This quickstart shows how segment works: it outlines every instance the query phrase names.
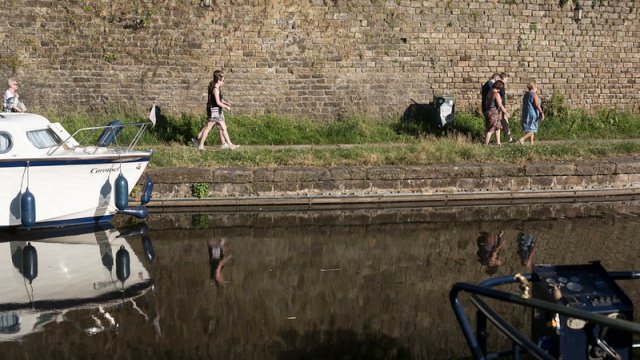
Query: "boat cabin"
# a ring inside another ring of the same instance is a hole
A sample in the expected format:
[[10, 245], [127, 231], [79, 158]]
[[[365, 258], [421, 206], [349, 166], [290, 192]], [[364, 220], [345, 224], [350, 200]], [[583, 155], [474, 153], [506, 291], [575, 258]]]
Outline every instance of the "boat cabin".
[[[24, 113], [0, 113], [0, 158], [30, 158], [36, 156], [45, 156], [50, 155], [53, 147], [56, 147], [71, 137], [67, 131], [58, 123], [52, 123], [44, 117], [36, 114]], [[78, 145], [76, 141], [66, 141], [65, 148], [69, 150]]]

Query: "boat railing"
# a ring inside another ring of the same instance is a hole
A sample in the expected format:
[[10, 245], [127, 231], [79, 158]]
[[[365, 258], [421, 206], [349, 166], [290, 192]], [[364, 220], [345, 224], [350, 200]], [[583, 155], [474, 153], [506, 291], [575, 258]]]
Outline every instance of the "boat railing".
[[[477, 285], [462, 282], [454, 284], [449, 294], [449, 299], [466, 341], [474, 359], [479, 360], [492, 359], [502, 356], [511, 355], [513, 359], [519, 359], [519, 351], [524, 351], [536, 359], [549, 360], [554, 358], [493, 310], [479, 297], [484, 297], [507, 303], [515, 304], [581, 319], [593, 324], [618, 330], [640, 336], [640, 324], [618, 318], [613, 318], [566, 306], [547, 301], [530, 298], [530, 294], [516, 294], [494, 289], [493, 287], [526, 281], [531, 281], [533, 274], [518, 274], [514, 276], [504, 276], [487, 280]], [[487, 353], [487, 320], [491, 322], [494, 326], [512, 342], [512, 349], [500, 352]], [[470, 299], [477, 310], [476, 331], [475, 335], [459, 297], [462, 292], [470, 294]], [[640, 272], [634, 271], [626, 271], [624, 272], [607, 272], [613, 280], [625, 280], [640, 279]]]
[[[47, 154], [52, 155], [62, 148], [66, 149], [83, 148], [86, 153], [94, 154], [101, 149], [109, 149], [114, 150], [118, 153], [128, 153], [134, 149], [151, 122], [145, 122], [143, 123], [130, 123], [126, 124], [114, 123], [103, 126], [88, 127], [77, 130], [72, 134], [67, 137], [59, 144], [51, 149]], [[127, 130], [136, 128], [135, 133]]]

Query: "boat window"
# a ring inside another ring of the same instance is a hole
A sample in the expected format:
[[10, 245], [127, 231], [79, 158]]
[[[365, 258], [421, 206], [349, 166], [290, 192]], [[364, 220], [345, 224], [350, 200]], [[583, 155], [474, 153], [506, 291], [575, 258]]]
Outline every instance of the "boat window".
[[53, 130], [49, 129], [41, 129], [43, 130], [38, 130], [27, 132], [27, 136], [33, 145], [39, 148], [45, 148], [54, 146], [59, 145], [60, 141]]
[[11, 138], [9, 134], [4, 132], [0, 132], [0, 153], [4, 153], [8, 152], [11, 148], [12, 147], [12, 143]]

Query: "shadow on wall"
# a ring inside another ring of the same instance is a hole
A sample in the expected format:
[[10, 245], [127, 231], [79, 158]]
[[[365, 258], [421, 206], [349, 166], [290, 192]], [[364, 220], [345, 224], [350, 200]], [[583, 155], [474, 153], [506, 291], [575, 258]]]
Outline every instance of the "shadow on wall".
[[350, 359], [354, 360], [365, 359], [414, 359], [410, 349], [400, 344], [397, 339], [378, 333], [357, 333], [351, 330], [343, 329], [327, 331], [314, 330], [301, 334], [296, 331], [284, 331], [281, 335], [286, 344], [286, 349], [279, 353], [278, 360], [299, 360], [316, 359], [320, 360], [339, 359]]
[[206, 124], [206, 120], [199, 116], [183, 113], [180, 118], [170, 118], [165, 115], [164, 114], [161, 107], [156, 104], [156, 125], [150, 128], [149, 132], [155, 135], [159, 140], [167, 142], [180, 142], [189, 145], [191, 137], [198, 133], [202, 127]]
[[401, 118], [401, 125], [402, 129], [397, 129], [399, 130], [416, 136], [426, 134], [430, 134], [439, 136], [444, 135], [453, 130], [453, 120], [454, 114], [452, 113], [446, 115], [447, 126], [443, 126], [440, 112], [436, 105], [432, 102], [423, 104], [419, 103], [412, 99], [413, 104], [409, 105], [405, 110]]

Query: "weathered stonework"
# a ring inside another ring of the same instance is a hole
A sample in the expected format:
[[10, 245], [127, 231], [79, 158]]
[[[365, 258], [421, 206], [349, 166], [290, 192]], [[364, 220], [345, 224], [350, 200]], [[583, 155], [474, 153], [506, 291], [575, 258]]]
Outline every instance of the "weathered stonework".
[[[155, 182], [154, 199], [191, 198], [191, 186], [195, 183], [207, 183], [212, 197], [236, 197], [259, 196], [265, 197], [310, 196], [323, 196], [405, 194], [470, 193], [571, 190], [606, 189], [619, 189], [640, 187], [640, 159], [615, 159], [610, 161], [570, 163], [504, 164], [484, 164], [400, 166], [313, 168], [295, 168], [287, 167], [268, 169], [231, 168], [203, 169], [157, 169], [146, 172]], [[142, 175], [140, 183], [147, 178]]]
[[585, 7], [584, 18], [577, 23], [573, 18], [573, 4], [544, 0], [517, 1], [331, 0], [218, 0], [208, 10], [200, 0], [136, 1], [113, 0], [77, 1], [13, 1], [0, 1], [0, 80], [12, 76], [19, 78], [21, 99], [32, 109], [41, 107], [59, 110], [75, 106], [87, 109], [110, 107], [131, 107], [147, 110], [153, 102], [169, 113], [189, 112], [204, 115], [207, 85], [215, 68], [228, 74], [224, 95], [234, 106], [234, 112], [246, 114], [278, 113], [323, 118], [363, 112], [375, 116], [403, 113], [413, 102], [428, 103], [438, 94], [455, 95], [457, 109], [478, 109], [480, 87], [496, 70], [510, 73], [506, 105], [511, 112], [520, 106], [521, 94], [530, 78], [538, 80], [543, 101], [556, 91], [564, 96], [569, 107], [638, 109], [640, 102], [640, 25], [638, 0], [597, 2]]

